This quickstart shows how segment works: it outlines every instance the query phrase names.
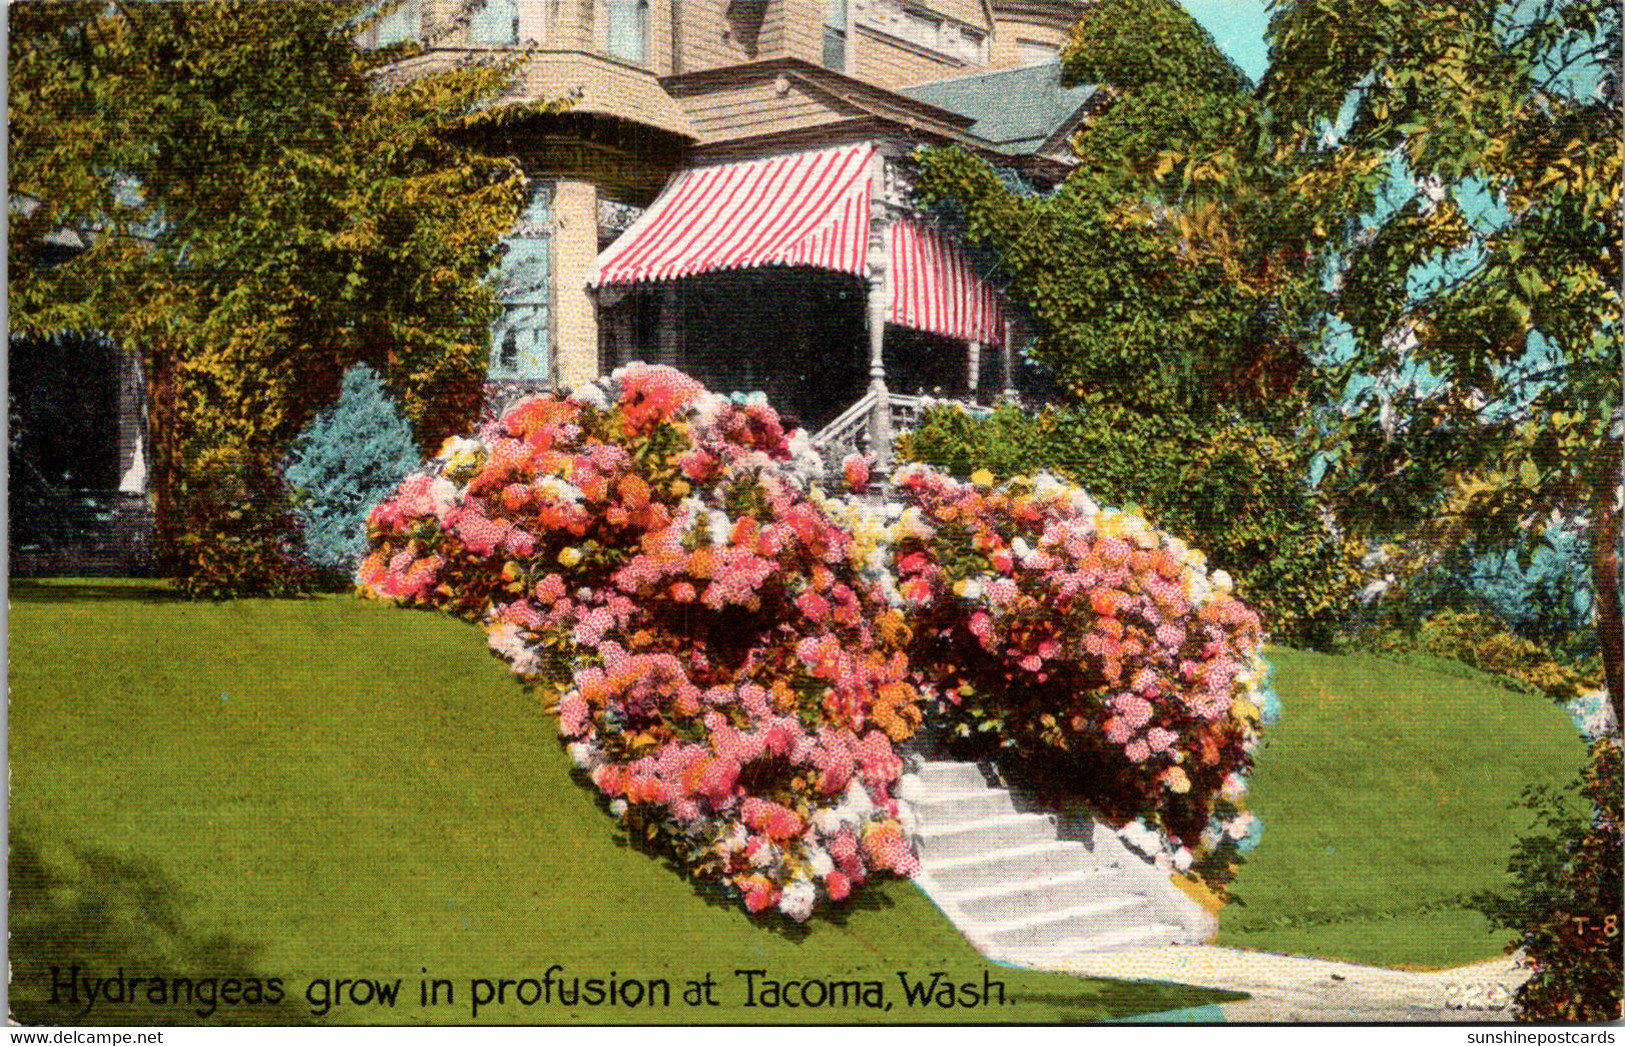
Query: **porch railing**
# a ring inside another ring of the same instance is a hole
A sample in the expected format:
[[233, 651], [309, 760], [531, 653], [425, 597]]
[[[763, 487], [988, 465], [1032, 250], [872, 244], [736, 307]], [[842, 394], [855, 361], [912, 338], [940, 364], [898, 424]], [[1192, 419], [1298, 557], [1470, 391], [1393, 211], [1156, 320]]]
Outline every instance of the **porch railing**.
[[[812, 443], [835, 469], [850, 452], [867, 453], [870, 445], [869, 421], [876, 401], [877, 392], [870, 390], [812, 437]], [[989, 408], [962, 401], [888, 393], [892, 432], [899, 433], [910, 430], [916, 426], [927, 409], [940, 405], [956, 405], [977, 416], [989, 413]]]

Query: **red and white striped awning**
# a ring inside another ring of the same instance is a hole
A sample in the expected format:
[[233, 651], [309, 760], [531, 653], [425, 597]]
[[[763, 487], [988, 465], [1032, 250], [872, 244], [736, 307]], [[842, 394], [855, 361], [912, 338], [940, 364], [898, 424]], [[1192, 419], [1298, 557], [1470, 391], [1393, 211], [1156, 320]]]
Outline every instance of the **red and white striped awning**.
[[901, 219], [893, 225], [890, 249], [891, 303], [888, 319], [897, 325], [991, 345], [1002, 344], [1005, 336], [1004, 310], [995, 290], [977, 275], [963, 251], [939, 231], [910, 219]]
[[[871, 217], [871, 171], [876, 149], [865, 144], [696, 168], [679, 173], [643, 215], [600, 255], [590, 285], [600, 287], [673, 280], [709, 272], [773, 266], [812, 268], [865, 276]], [[890, 322], [967, 341], [1000, 343], [1004, 330], [1003, 308], [995, 292], [976, 276], [964, 254], [952, 241], [921, 223], [905, 219], [893, 224], [890, 253]]]

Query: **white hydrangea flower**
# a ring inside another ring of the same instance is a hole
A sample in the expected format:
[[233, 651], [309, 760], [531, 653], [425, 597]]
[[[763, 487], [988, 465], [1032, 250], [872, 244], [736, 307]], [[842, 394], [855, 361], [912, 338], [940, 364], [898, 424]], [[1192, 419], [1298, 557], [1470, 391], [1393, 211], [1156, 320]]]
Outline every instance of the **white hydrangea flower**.
[[618, 818], [622, 817], [628, 812], [629, 806], [627, 802], [623, 799], [618, 798], [611, 801], [609, 805], [610, 812]]
[[778, 907], [783, 914], [798, 922], [804, 921], [810, 916], [816, 901], [816, 889], [812, 881], [804, 877], [796, 877], [782, 892]]
[[819, 846], [809, 847], [808, 854], [809, 866], [815, 876], [822, 878], [828, 876], [835, 868], [834, 862], [827, 850]]

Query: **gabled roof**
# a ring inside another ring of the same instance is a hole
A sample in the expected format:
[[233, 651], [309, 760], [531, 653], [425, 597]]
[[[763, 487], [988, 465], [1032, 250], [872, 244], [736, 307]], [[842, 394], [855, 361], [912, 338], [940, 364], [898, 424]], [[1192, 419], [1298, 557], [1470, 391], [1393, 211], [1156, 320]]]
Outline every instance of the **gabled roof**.
[[996, 151], [1016, 156], [1037, 154], [1077, 121], [1100, 92], [1096, 85], [1063, 86], [1061, 63], [1057, 60], [1023, 67], [982, 73], [922, 84], [900, 91], [907, 97], [976, 119], [968, 132], [990, 144]]

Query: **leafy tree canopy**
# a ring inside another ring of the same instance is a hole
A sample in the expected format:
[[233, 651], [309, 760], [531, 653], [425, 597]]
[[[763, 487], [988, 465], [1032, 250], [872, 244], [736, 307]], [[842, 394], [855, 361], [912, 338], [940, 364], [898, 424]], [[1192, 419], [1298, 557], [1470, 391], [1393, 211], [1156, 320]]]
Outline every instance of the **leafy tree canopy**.
[[1592, 535], [1594, 585], [1610, 691], [1620, 701], [1619, 530], [1621, 171], [1620, 8], [1608, 0], [1302, 0], [1276, 3], [1270, 28], [1271, 62], [1261, 93], [1278, 133], [1306, 156], [1310, 183], [1347, 185], [1346, 237], [1330, 255], [1330, 307], [1349, 330], [1345, 377], [1367, 376], [1333, 421], [1340, 467], [1328, 483], [1345, 520], [1372, 533], [1407, 531], [1440, 548], [1462, 541], [1520, 543], [1549, 526], [1579, 524]]
[[1079, 164], [1056, 192], [1042, 198], [1013, 191], [980, 161], [952, 150], [924, 154], [922, 186], [926, 196], [960, 214], [971, 240], [990, 246], [1011, 294], [1032, 313], [1040, 332], [1034, 352], [1071, 395], [1084, 402], [1112, 402], [1152, 412], [1208, 413], [1222, 406], [1264, 416], [1292, 416], [1315, 388], [1309, 353], [1318, 342], [1318, 286], [1306, 259], [1326, 234], [1325, 223], [1284, 189], [1296, 173], [1293, 154], [1272, 150], [1246, 78], [1218, 49], [1209, 35], [1173, 0], [1101, 0], [1087, 8], [1063, 56], [1068, 82], [1100, 84], [1103, 102], [1072, 144]]
[[[335, 395], [343, 368], [359, 360], [376, 367], [402, 401], [423, 446], [464, 425], [479, 403], [494, 297], [484, 280], [522, 203], [524, 176], [513, 161], [480, 154], [459, 131], [517, 114], [494, 104], [511, 73], [505, 63], [468, 64], [409, 79], [379, 76], [402, 51], [362, 52], [352, 36], [372, 13], [356, 2], [263, 3], [241, 0], [170, 3], [43, 0], [10, 6], [10, 295], [13, 331], [97, 330], [140, 355], [148, 378], [161, 568], [183, 579], [197, 563], [184, 552], [232, 512], [271, 511], [251, 495], [275, 488], [274, 465], [305, 419]], [[187, 504], [201, 507], [202, 519], [184, 520]]]

